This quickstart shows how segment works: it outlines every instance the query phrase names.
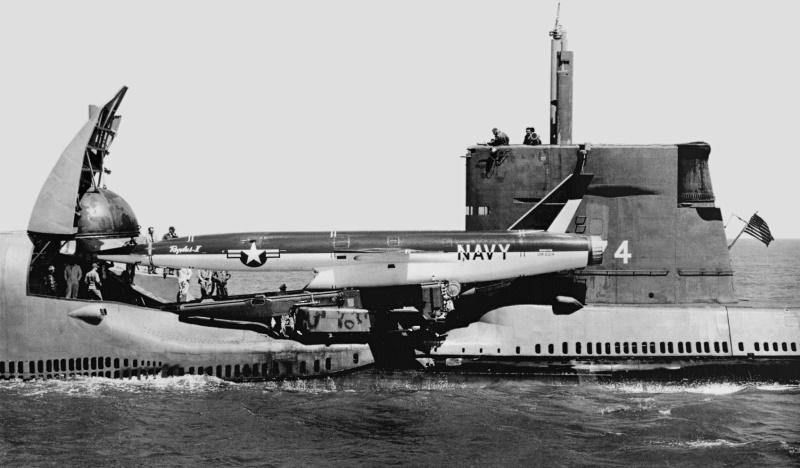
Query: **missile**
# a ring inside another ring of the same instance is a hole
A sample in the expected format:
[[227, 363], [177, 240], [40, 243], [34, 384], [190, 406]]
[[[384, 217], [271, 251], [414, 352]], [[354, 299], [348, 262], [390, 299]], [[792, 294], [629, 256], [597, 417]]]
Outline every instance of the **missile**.
[[138, 263], [170, 268], [194, 268], [214, 270], [268, 272], [273, 271], [314, 271], [316, 275], [307, 289], [334, 289], [350, 287], [378, 287], [420, 284], [447, 280], [468, 283], [491, 281], [577, 269], [601, 263], [606, 244], [600, 237], [523, 230], [510, 231], [465, 232], [461, 231], [357, 232], [258, 232], [189, 236], [100, 252], [98, 259], [124, 263]]

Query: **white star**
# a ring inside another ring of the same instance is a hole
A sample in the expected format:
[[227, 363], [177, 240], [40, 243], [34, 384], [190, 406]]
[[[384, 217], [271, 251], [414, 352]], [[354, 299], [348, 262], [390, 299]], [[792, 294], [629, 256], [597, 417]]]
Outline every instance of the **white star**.
[[256, 249], [256, 244], [253, 242], [250, 249], [246, 251], [242, 251], [247, 255], [246, 265], [253, 261], [257, 263], [262, 264], [259, 256], [265, 251]]

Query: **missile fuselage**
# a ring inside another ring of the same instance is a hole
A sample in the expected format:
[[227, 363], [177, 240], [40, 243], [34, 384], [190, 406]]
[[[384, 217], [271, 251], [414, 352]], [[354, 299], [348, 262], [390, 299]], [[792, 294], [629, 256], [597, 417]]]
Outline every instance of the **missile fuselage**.
[[191, 268], [236, 271], [315, 271], [317, 275], [308, 287], [314, 289], [325, 289], [349, 287], [371, 287], [418, 284], [438, 281], [483, 282], [582, 268], [602, 260], [602, 240], [590, 236], [551, 233], [543, 231], [501, 231], [479, 232], [447, 231], [379, 232], [331, 232], [259, 232], [190, 236], [137, 245], [129, 252], [110, 251], [98, 256], [101, 260], [129, 263], [139, 263], [171, 268]]

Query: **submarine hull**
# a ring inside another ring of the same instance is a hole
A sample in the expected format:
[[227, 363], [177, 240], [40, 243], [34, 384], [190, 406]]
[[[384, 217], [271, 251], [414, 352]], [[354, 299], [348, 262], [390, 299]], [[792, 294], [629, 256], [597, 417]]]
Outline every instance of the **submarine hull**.
[[292, 377], [322, 376], [370, 365], [374, 360], [367, 344], [323, 344], [307, 345], [291, 340], [276, 339], [249, 327], [210, 327], [182, 321], [180, 315], [150, 307], [140, 307], [115, 301], [56, 298], [28, 293], [28, 268], [33, 247], [26, 232], [0, 234], [0, 323], [0, 378], [40, 379], [91, 376], [114, 378], [146, 378], [190, 374], [210, 375], [230, 380], [277, 379]]

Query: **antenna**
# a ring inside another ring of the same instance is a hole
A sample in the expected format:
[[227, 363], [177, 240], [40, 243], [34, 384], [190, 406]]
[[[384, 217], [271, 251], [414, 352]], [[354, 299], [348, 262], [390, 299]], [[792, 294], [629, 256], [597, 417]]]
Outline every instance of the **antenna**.
[[561, 26], [559, 25], [560, 11], [560, 7], [561, 1], [559, 0], [558, 4], [556, 17], [555, 21], [554, 28], [550, 33], [549, 35], [553, 37], [555, 39], [560, 39], [561, 37]]

